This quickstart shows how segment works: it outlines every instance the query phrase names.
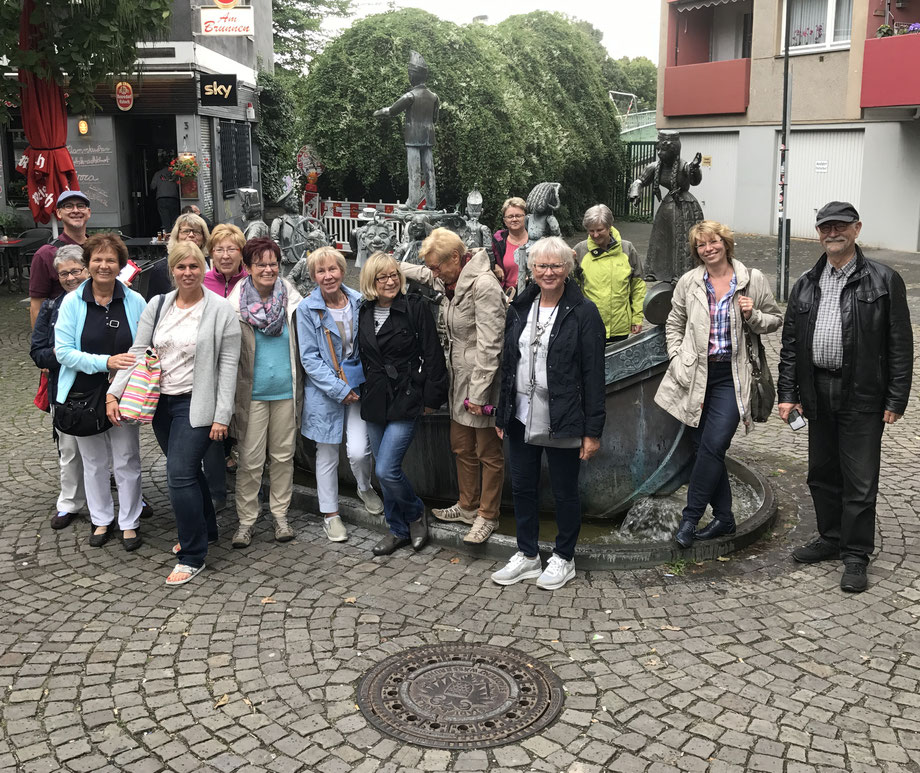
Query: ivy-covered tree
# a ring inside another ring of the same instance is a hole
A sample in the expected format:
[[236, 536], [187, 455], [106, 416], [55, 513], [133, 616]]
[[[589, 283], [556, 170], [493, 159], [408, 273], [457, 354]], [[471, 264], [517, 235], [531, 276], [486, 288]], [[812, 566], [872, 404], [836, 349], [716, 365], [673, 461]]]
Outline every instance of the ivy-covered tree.
[[361, 19], [328, 46], [313, 62], [304, 90], [304, 133], [327, 167], [320, 184], [324, 195], [391, 200], [405, 197], [407, 186], [406, 159], [399, 119], [381, 122], [372, 117], [373, 110], [393, 103], [409, 87], [406, 67], [411, 49], [423, 54], [430, 68], [429, 87], [439, 95], [440, 107], [435, 154], [439, 207], [462, 206], [467, 193], [475, 184], [484, 193], [487, 219], [497, 220], [497, 209], [508, 195], [525, 196], [538, 181], [560, 181], [563, 185], [563, 208], [558, 214], [564, 228], [579, 220], [586, 206], [609, 199], [609, 191], [622, 157], [614, 109], [608, 98], [594, 41], [576, 24], [561, 15], [539, 12], [513, 17], [494, 27], [476, 23], [461, 27], [414, 8]]
[[[89, 0], [81, 2], [63, 2], [59, 0], [35, 0], [31, 22], [41, 30], [29, 51], [19, 50], [19, 31], [23, 0], [0, 0], [0, 51], [7, 60], [5, 69], [30, 71], [40, 78], [66, 85], [70, 110], [75, 113], [91, 112], [96, 106], [93, 96], [95, 86], [117, 76], [133, 72], [137, 42], [165, 36], [168, 31], [172, 0]], [[19, 81], [9, 78], [0, 78], [0, 124], [8, 120], [7, 102], [18, 104]]]
[[328, 37], [321, 29], [322, 21], [328, 17], [346, 17], [351, 11], [351, 0], [271, 0], [272, 4], [274, 47], [276, 62], [293, 70], [302, 70], [320, 49]]
[[297, 91], [302, 87], [303, 79], [281, 67], [276, 66], [273, 74], [263, 71], [258, 74], [257, 85], [260, 90], [261, 121], [253, 129], [260, 148], [261, 168], [264, 194], [270, 200], [274, 200], [283, 190], [282, 178], [294, 170], [296, 154], [303, 141], [298, 112], [295, 108]]

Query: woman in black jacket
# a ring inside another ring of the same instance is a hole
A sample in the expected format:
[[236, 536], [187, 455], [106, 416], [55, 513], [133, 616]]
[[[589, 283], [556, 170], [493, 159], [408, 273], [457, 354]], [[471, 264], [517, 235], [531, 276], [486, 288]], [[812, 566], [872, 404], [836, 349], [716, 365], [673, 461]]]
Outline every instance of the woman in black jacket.
[[[605, 328], [597, 309], [567, 277], [574, 266], [574, 252], [560, 237], [544, 237], [529, 249], [528, 263], [535, 279], [510, 306], [506, 320], [500, 397], [496, 415], [496, 432], [509, 438], [511, 475], [518, 550], [505, 567], [491, 575], [494, 582], [506, 586], [535, 576], [539, 587], [550, 590], [559, 589], [575, 576], [574, 553], [581, 522], [578, 477], [580, 462], [589, 460], [598, 450], [605, 419], [605, 381], [604, 362]], [[557, 534], [554, 551], [544, 571], [538, 552], [538, 491], [542, 458], [545, 451], [556, 508]]]
[[366, 381], [361, 386], [361, 418], [365, 421], [383, 495], [385, 517], [390, 531], [373, 549], [374, 555], [387, 555], [410, 543], [415, 550], [423, 549], [428, 537], [424, 506], [402, 469], [402, 461], [414, 435], [419, 415], [434, 411], [445, 402], [448, 392], [448, 379], [443, 350], [439, 342], [434, 319], [424, 300], [405, 294], [406, 280], [392, 256], [377, 252], [368, 257], [360, 274], [360, 289], [366, 300], [359, 309], [358, 346]]

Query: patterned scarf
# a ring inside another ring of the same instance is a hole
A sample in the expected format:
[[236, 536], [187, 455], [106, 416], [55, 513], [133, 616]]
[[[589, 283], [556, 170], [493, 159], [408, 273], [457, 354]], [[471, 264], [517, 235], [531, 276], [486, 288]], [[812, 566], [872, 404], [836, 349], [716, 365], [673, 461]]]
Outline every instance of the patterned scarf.
[[243, 321], [262, 331], [265, 335], [278, 336], [282, 333], [285, 320], [288, 295], [283, 282], [280, 278], [276, 280], [271, 296], [267, 302], [263, 301], [255, 287], [251, 277], [247, 276], [241, 283], [240, 304], [240, 315]]

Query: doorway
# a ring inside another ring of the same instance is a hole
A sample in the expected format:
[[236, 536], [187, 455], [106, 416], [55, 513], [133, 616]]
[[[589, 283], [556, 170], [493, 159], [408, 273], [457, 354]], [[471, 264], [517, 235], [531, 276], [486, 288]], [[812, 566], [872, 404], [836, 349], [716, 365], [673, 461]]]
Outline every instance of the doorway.
[[149, 190], [149, 183], [155, 172], [175, 157], [177, 145], [175, 115], [166, 116], [148, 116], [128, 119], [128, 133], [129, 141], [133, 146], [130, 154], [131, 184], [134, 230], [136, 236], [153, 236], [160, 230], [160, 221], [154, 193]]

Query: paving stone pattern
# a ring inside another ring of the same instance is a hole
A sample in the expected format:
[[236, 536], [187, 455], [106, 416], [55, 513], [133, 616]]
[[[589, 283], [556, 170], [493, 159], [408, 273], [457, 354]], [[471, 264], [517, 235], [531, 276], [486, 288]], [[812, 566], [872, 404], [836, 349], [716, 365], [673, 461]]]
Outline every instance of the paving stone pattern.
[[[549, 594], [528, 583], [499, 589], [487, 577], [499, 565], [436, 547], [375, 559], [369, 550], [378, 535], [352, 527], [348, 543], [329, 544], [314, 513], [294, 513], [297, 540], [277, 545], [264, 515], [250, 550], [234, 551], [228, 544], [236, 520], [232, 507], [221, 515], [222, 538], [209, 554], [207, 571], [183, 588], [165, 588], [175, 531], [165, 491], [164, 464], [148, 430], [142, 431], [144, 489], [157, 514], [142, 524], [145, 546], [129, 555], [115, 539], [102, 549], [89, 548], [87, 517], [56, 533], [47, 525], [56, 496], [57, 467], [48, 419], [30, 404], [38, 374], [28, 357], [27, 307], [1, 289], [0, 384], [3, 399], [0, 565], [0, 770], [27, 773], [46, 771], [394, 773], [398, 771], [736, 772], [920, 771], [920, 523], [920, 479], [917, 462], [920, 409], [915, 391], [906, 418], [885, 433], [877, 556], [871, 565], [869, 592], [849, 597], [838, 590], [840, 567], [832, 563], [804, 567], [791, 563], [789, 549], [812, 534], [814, 522], [804, 483], [805, 433], [795, 434], [775, 419], [735, 443], [733, 453], [767, 471], [776, 485], [782, 518], [770, 538], [727, 561], [635, 571], [582, 573], [564, 589]], [[550, 665], [566, 684], [567, 696], [561, 718], [538, 735], [497, 749], [456, 752], [416, 748], [385, 737], [368, 725], [355, 705], [356, 682], [369, 667], [402, 648], [455, 640], [517, 647]], [[775, 363], [776, 337], [768, 342]]]

